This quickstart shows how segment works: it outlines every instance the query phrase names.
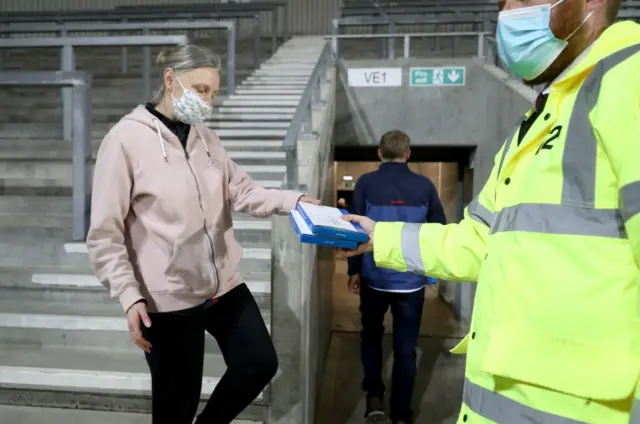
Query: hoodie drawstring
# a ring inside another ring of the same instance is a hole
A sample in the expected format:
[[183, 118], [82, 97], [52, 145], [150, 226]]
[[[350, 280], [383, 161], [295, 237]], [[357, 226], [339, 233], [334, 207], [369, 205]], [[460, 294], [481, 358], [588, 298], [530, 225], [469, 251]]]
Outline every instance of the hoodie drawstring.
[[208, 157], [211, 158], [211, 154], [210, 153], [207, 145], [204, 138], [201, 133], [199, 129], [195, 126], [192, 127], [195, 128], [195, 129], [202, 143]]
[[162, 136], [160, 127], [157, 119], [155, 118], [154, 117], [153, 121], [157, 131], [158, 140], [162, 151], [163, 157], [166, 163], [168, 163], [168, 158], [164, 144], [164, 140]]
[[[158, 139], [162, 152], [164, 160], [168, 163], [168, 158], [164, 144], [164, 140], [162, 136], [160, 126], [158, 120], [154, 117], [153, 122], [156, 128]], [[208, 157], [211, 158], [211, 155], [205, 140], [200, 131], [196, 126], [192, 126], [196, 131], [201, 142], [205, 150]]]

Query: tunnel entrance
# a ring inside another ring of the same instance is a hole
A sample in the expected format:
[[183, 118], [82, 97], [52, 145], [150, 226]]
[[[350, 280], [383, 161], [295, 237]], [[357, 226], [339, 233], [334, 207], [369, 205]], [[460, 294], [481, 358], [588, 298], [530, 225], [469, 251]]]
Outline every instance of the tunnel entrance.
[[[408, 165], [412, 171], [430, 178], [438, 190], [448, 222], [457, 222], [462, 218], [464, 209], [473, 197], [473, 171], [470, 167], [470, 158], [475, 148], [455, 146], [412, 146], [412, 154]], [[376, 170], [380, 164], [377, 154], [377, 146], [336, 147], [334, 153], [334, 177], [333, 204], [342, 207], [340, 199], [350, 206], [355, 185], [363, 174]], [[462, 285], [446, 281], [440, 281], [437, 285], [427, 288], [425, 301], [431, 306], [424, 309], [431, 312], [424, 314], [421, 332], [424, 336], [447, 336], [450, 321], [459, 321], [461, 314]], [[359, 313], [358, 309], [359, 299], [347, 290], [347, 262], [337, 255], [333, 291], [333, 331], [356, 332], [360, 330]]]

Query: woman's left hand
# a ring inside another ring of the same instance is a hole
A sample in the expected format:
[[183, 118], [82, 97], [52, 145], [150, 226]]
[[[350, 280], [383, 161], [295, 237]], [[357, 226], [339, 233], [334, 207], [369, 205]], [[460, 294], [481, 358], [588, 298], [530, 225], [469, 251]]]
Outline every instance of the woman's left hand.
[[319, 205], [321, 204], [320, 200], [314, 198], [309, 196], [304, 195], [300, 197], [298, 201], [299, 203], [301, 202], [310, 203], [315, 205]]

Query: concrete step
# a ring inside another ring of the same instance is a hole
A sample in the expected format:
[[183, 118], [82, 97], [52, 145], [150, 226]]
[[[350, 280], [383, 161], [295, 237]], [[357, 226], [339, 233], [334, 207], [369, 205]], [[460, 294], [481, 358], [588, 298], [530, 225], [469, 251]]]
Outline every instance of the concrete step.
[[[72, 166], [69, 160], [60, 159], [54, 160], [39, 159], [35, 160], [23, 159], [5, 160], [0, 160], [0, 179], [4, 184], [0, 190], [4, 190], [3, 195], [36, 195], [27, 193], [31, 188], [40, 189], [46, 189], [50, 191], [38, 191], [39, 195], [47, 195], [58, 196], [65, 195], [65, 190], [72, 188]], [[242, 169], [258, 183], [268, 188], [279, 188], [286, 172], [286, 165], [241, 165]], [[19, 188], [24, 188], [27, 192], [23, 193], [15, 192]], [[255, 134], [251, 130], [247, 130], [248, 135]]]
[[[5, 143], [0, 138], [0, 175], [4, 168], [2, 164], [9, 164], [13, 162], [24, 163], [39, 161], [56, 161], [66, 163], [70, 163], [72, 156], [72, 143], [62, 140], [51, 141], [46, 139], [42, 140], [27, 140], [20, 145]], [[277, 166], [284, 163], [285, 158], [285, 152], [237, 151], [227, 152], [228, 157], [239, 164], [247, 172], [270, 172], [258, 167], [271, 166]], [[274, 126], [266, 131], [277, 131], [278, 136], [290, 126], [280, 122], [269, 122]], [[248, 131], [241, 128], [252, 128], [248, 122], [236, 122], [238, 131]], [[96, 160], [99, 143], [93, 143], [93, 158]], [[216, 132], [225, 131], [229, 132], [229, 128], [214, 128]], [[271, 170], [271, 172], [281, 172], [278, 170]], [[213, 122], [211, 126], [217, 125]]]
[[[40, 197], [18, 196], [0, 196], [0, 236], [14, 234], [26, 234], [34, 236], [53, 237], [63, 237], [70, 234], [72, 222], [72, 201], [71, 197], [44, 196]], [[255, 218], [247, 214], [239, 213], [232, 213], [235, 236], [239, 243], [246, 244], [270, 246], [271, 240], [272, 219]]]
[[274, 79], [255, 78], [251, 79], [246, 79], [243, 83], [242, 87], [272, 87], [295, 88], [303, 88], [308, 84], [308, 79]]
[[[92, 303], [26, 300], [18, 301], [3, 298], [0, 302], [0, 346], [58, 347], [97, 350], [105, 350], [113, 352], [140, 352], [139, 348], [131, 342], [126, 318], [119, 303], [114, 300], [102, 303]], [[215, 339], [205, 331], [205, 352], [211, 354], [221, 354], [220, 349]], [[262, 315], [268, 330], [272, 329], [269, 309], [262, 309]]]
[[[69, 267], [41, 266], [36, 264], [29, 266], [6, 266], [0, 267], [0, 299], [20, 303], [36, 301], [37, 302], [59, 302], [63, 304], [73, 303], [85, 305], [94, 304], [101, 304], [113, 302], [106, 288], [102, 286], [94, 275], [85, 270]], [[271, 292], [270, 273], [264, 272], [242, 272], [243, 282], [248, 286], [261, 309], [266, 311], [270, 310], [270, 298]]]
[[241, 95], [235, 94], [228, 97], [225, 104], [229, 101], [238, 99], [249, 100], [267, 101], [294, 100], [298, 101], [301, 99], [301, 95], [266, 95], [258, 94], [254, 95], [248, 94], [243, 94]]
[[239, 139], [232, 139], [225, 141], [223, 139], [222, 143], [225, 149], [229, 152], [239, 150], [263, 151], [267, 151], [276, 150], [281, 151], [282, 147], [282, 140], [269, 140], [249, 139], [245, 140]]
[[[46, 179], [30, 178], [0, 178], [0, 196], [72, 196], [71, 185], [62, 186], [56, 185], [58, 182]], [[283, 178], [271, 180], [260, 180], [256, 182], [266, 188], [271, 188], [280, 189], [283, 185]]]
[[284, 121], [289, 125], [293, 117], [294, 113], [216, 113], [211, 117], [211, 122], [227, 123], [234, 122], [242, 122], [247, 121], [247, 124], [252, 124], [256, 121]]
[[[128, 413], [112, 411], [96, 411], [58, 408], [46, 408], [6, 405], [0, 405], [0, 422], [7, 424], [116, 424], [148, 424], [150, 420], [149, 414], [133, 413]], [[235, 420], [230, 424], [264, 424], [264, 421]]]
[[[39, 348], [12, 346], [1, 346], [0, 351], [0, 402], [21, 406], [54, 406], [78, 409], [115, 410], [122, 412], [150, 412], [150, 375], [141, 351], [121, 353], [104, 350], [83, 350], [71, 348]], [[201, 400], [206, 400], [214, 389], [226, 368], [224, 361], [220, 355], [206, 355], [204, 361], [204, 374]], [[257, 412], [249, 410], [241, 414], [240, 419], [255, 419]], [[264, 398], [262, 394], [254, 401], [258, 405], [262, 403]]]
[[[256, 138], [265, 139], [270, 138], [282, 139], [286, 135], [287, 129], [220, 129], [216, 130], [216, 134], [221, 138], [225, 138], [229, 139], [236, 138]], [[237, 103], [241, 104], [244, 102], [239, 102]], [[253, 104], [258, 103], [254, 101]]]
[[[35, 237], [27, 235], [10, 235], [0, 237], [0, 266], [19, 267], [29, 267], [35, 264], [44, 267], [61, 267], [61, 273], [66, 273], [63, 269], [73, 269], [75, 273], [93, 274], [86, 251], [85, 244], [67, 243], [65, 238], [53, 238]], [[244, 244], [239, 268], [246, 275], [248, 274], [270, 272], [271, 260], [271, 247]]]
[[217, 112], [226, 114], [247, 113], [253, 113], [276, 114], [289, 114], [293, 115], [296, 111], [296, 107], [266, 107], [246, 105], [247, 106], [222, 106], [216, 109]]
[[290, 119], [283, 122], [278, 122], [270, 121], [266, 122], [254, 121], [245, 122], [225, 120], [220, 121], [214, 121], [208, 123], [208, 127], [216, 130], [221, 129], [227, 129], [246, 128], [259, 129], [263, 128], [268, 129], [272, 129], [289, 128], [290, 124]]
[[288, 107], [297, 107], [300, 102], [300, 99], [275, 100], [265, 100], [253, 99], [242, 97], [236, 97], [236, 98], [227, 100], [225, 103], [225, 106], [242, 106], [265, 107], [279, 107], [283, 106]]

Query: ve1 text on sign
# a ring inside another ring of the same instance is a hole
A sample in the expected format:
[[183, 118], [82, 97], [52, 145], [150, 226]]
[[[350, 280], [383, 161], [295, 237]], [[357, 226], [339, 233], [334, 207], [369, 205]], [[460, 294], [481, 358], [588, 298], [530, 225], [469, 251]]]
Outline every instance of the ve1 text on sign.
[[461, 86], [465, 85], [466, 73], [465, 67], [443, 67], [439, 68], [410, 68], [410, 86]]
[[348, 71], [348, 85], [351, 87], [398, 87], [402, 86], [402, 68], [350, 68]]

